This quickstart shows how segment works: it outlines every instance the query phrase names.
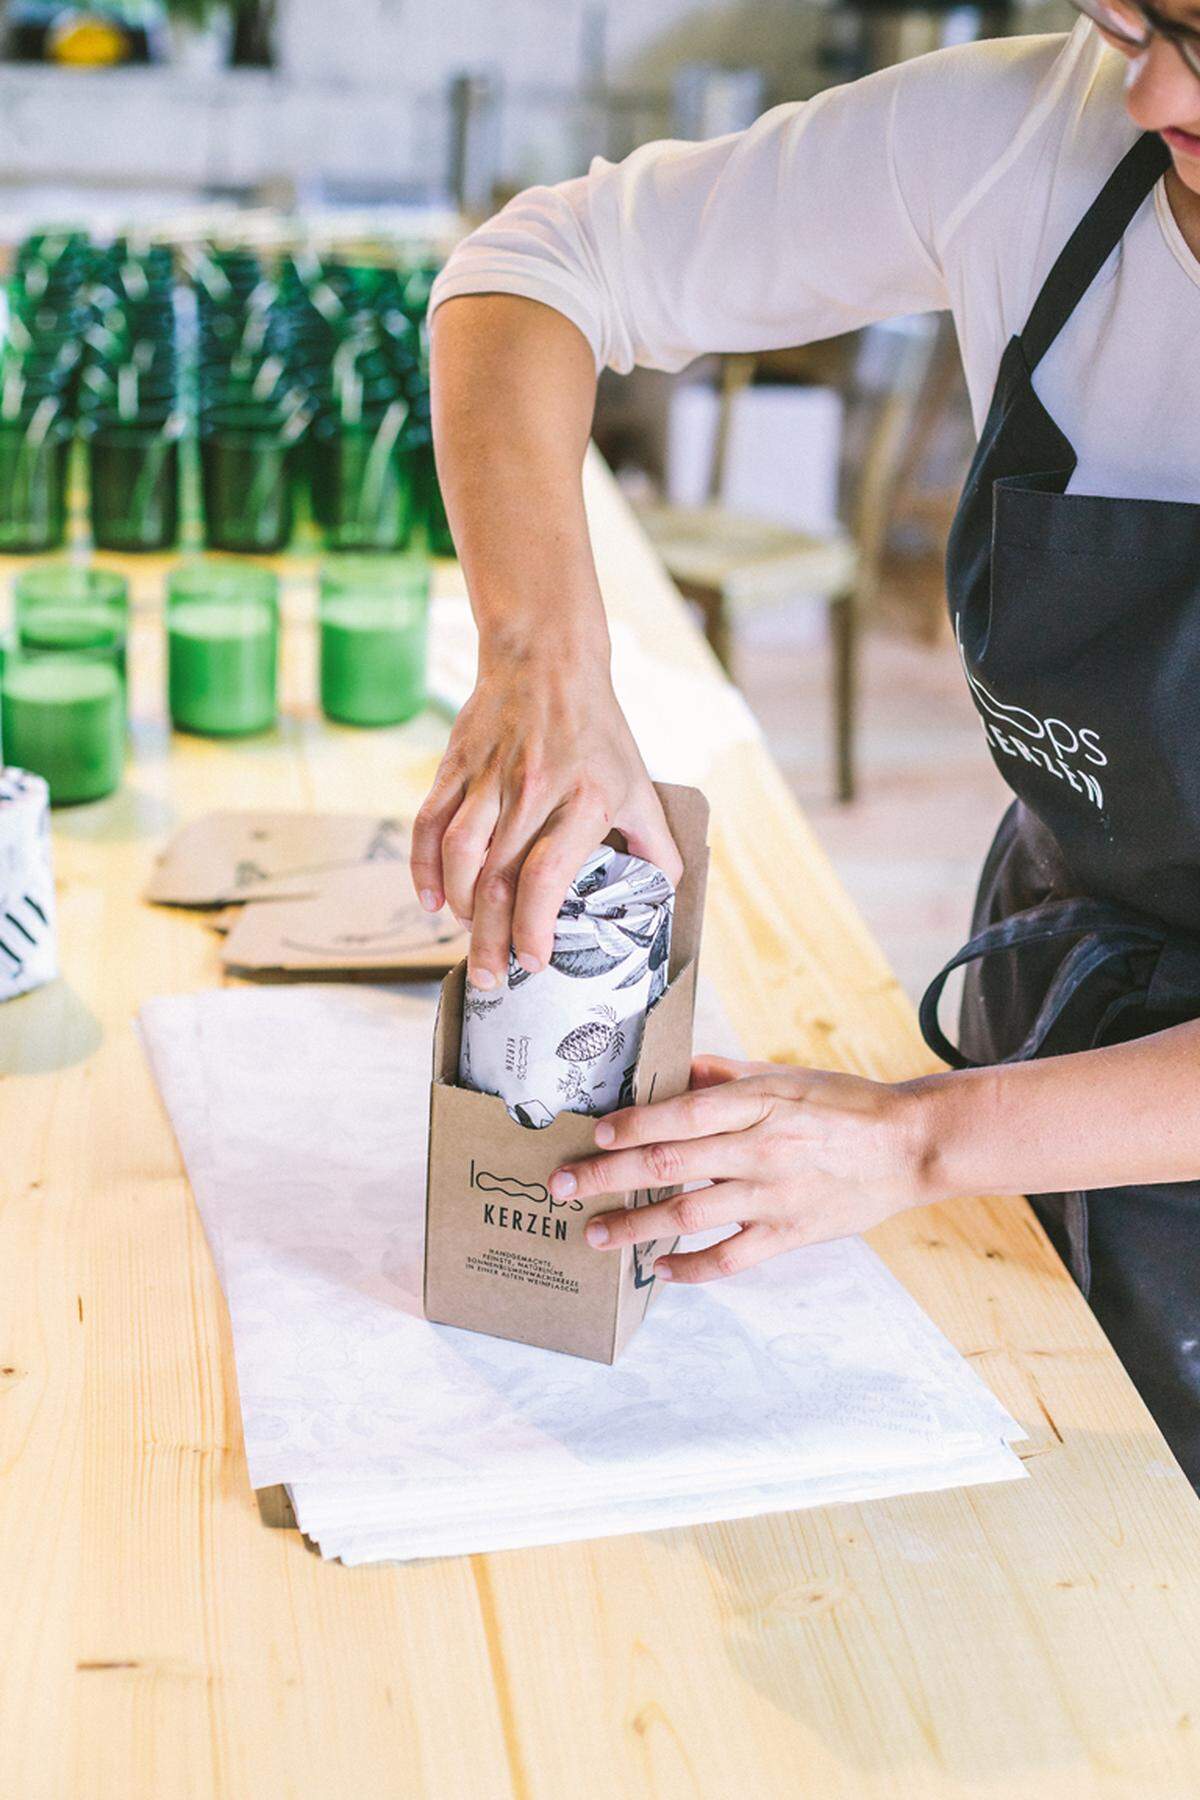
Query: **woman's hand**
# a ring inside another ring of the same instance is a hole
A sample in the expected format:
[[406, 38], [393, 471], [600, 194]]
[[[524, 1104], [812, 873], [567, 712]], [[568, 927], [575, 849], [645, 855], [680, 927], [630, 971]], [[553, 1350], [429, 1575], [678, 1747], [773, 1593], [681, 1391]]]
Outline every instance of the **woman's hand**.
[[797, 1246], [865, 1232], [892, 1214], [937, 1198], [930, 1181], [931, 1161], [918, 1082], [893, 1086], [850, 1075], [702, 1057], [693, 1064], [691, 1091], [676, 1099], [616, 1112], [598, 1122], [595, 1136], [604, 1153], [556, 1171], [549, 1186], [555, 1198], [588, 1197], [709, 1180], [713, 1185], [648, 1206], [601, 1213], [585, 1229], [589, 1243], [605, 1249], [737, 1225], [737, 1233], [706, 1249], [657, 1259], [653, 1272], [661, 1278], [696, 1283], [732, 1273]]
[[661, 806], [609, 681], [606, 640], [571, 656], [559, 644], [530, 655], [492, 649], [474, 692], [459, 716], [435, 782], [416, 820], [412, 851], [413, 882], [426, 910], [434, 911], [446, 901], [457, 918], [471, 928], [469, 980], [484, 991], [499, 984], [507, 971], [510, 942], [522, 967], [534, 973], [550, 960], [556, 916], [571, 880], [613, 827], [624, 833], [631, 852], [655, 863], [675, 882], [683, 870]]

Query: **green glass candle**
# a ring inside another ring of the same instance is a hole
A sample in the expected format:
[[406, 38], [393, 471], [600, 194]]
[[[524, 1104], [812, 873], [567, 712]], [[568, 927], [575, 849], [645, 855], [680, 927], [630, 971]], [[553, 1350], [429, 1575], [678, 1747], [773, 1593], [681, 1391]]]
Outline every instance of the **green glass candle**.
[[402, 722], [421, 710], [425, 701], [429, 572], [427, 561], [419, 558], [345, 558], [322, 570], [319, 613], [321, 703], [330, 719], [361, 726], [379, 726]]
[[46, 650], [105, 649], [117, 652], [123, 674], [128, 615], [128, 585], [124, 577], [113, 572], [64, 564], [53, 564], [25, 569], [14, 581], [14, 607], [18, 641], [25, 648]]
[[47, 780], [53, 805], [93, 801], [113, 792], [120, 783], [125, 743], [125, 705], [123, 684], [114, 654], [101, 650], [39, 652], [17, 648], [6, 653], [0, 685], [0, 736], [4, 761], [40, 774]]
[[269, 570], [220, 564], [181, 569], [173, 573], [168, 584], [168, 704], [175, 728], [219, 737], [248, 735], [269, 729], [275, 723], [277, 703], [278, 628], [278, 582]]

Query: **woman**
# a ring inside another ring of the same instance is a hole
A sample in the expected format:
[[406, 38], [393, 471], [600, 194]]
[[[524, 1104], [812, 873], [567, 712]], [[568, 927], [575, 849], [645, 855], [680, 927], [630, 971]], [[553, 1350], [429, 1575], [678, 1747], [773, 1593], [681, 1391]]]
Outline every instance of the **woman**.
[[[1118, 0], [1092, 0], [1071, 35], [992, 42], [941, 52], [767, 115], [746, 133], [702, 144], [655, 144], [579, 180], [521, 196], [460, 249], [438, 283], [433, 338], [439, 467], [481, 634], [480, 676], [417, 825], [412, 868], [425, 905], [448, 904], [472, 926], [471, 978], [484, 989], [504, 979], [509, 942], [526, 969], [546, 962], [556, 908], [573, 871], [612, 825], [674, 876], [679, 862], [608, 679], [608, 646], [584, 522], [579, 478], [598, 366], [678, 368], [702, 351], [765, 348], [833, 335], [892, 314], [951, 309], [981, 440], [950, 538], [947, 585], [960, 654], [991, 752], [1017, 797], [987, 858], [977, 904], [961, 1030], [972, 1067], [893, 1086], [812, 1070], [700, 1060], [691, 1095], [599, 1121], [595, 1156], [555, 1175], [556, 1192], [590, 1197], [656, 1184], [711, 1180], [708, 1188], [637, 1212], [608, 1211], [588, 1229], [598, 1249], [718, 1226], [739, 1228], [714, 1247], [657, 1261], [661, 1278], [702, 1282], [806, 1242], [866, 1230], [898, 1210], [967, 1192], [1029, 1194], [1194, 1483], [1200, 1485], [1200, 200], [1200, 6], [1178, 0], [1164, 13]], [[957, 1066], [935, 1016], [941, 976], [921, 1009], [927, 1037]]]

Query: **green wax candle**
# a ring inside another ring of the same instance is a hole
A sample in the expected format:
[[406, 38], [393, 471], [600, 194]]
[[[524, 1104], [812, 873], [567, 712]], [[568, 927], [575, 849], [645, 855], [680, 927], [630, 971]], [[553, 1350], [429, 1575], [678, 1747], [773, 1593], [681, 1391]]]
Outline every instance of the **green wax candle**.
[[18, 641], [27, 648], [46, 650], [102, 649], [116, 652], [124, 675], [125, 642], [128, 614], [128, 587], [124, 578], [109, 571], [82, 568], [66, 564], [51, 564], [24, 569], [13, 582]]
[[276, 717], [277, 622], [274, 606], [261, 600], [181, 599], [168, 608], [168, 699], [172, 722], [177, 728], [210, 735], [245, 735], [270, 729]]
[[320, 612], [320, 680], [322, 708], [329, 718], [361, 726], [378, 726], [406, 721], [421, 709], [425, 700], [426, 614], [424, 599], [408, 596], [337, 594], [323, 597]]
[[121, 635], [120, 625], [109, 608], [103, 606], [46, 604], [24, 610], [18, 621], [18, 633], [22, 644], [30, 648], [53, 649], [110, 648], [119, 643]]
[[69, 653], [27, 656], [15, 653], [6, 657], [0, 699], [0, 724], [4, 762], [34, 771], [47, 779], [53, 804], [67, 804], [97, 799], [114, 791], [120, 782], [125, 740], [124, 688], [114, 660], [104, 656], [76, 656]]

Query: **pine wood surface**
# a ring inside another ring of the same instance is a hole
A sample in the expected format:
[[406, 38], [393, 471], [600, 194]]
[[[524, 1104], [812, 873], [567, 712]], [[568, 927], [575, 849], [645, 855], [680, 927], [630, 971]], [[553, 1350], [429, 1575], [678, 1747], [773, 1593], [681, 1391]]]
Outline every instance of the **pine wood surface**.
[[[161, 564], [132, 562], [138, 603], [133, 662], [134, 762], [119, 796], [55, 816], [63, 979], [0, 1010], [0, 1787], [3, 1800], [391, 1800], [608, 1800], [609, 1796], [945, 1800], [948, 1796], [1195, 1796], [1200, 1790], [1200, 1506], [1024, 1203], [969, 1200], [895, 1220], [873, 1240], [906, 1285], [1027, 1427], [1030, 1481], [597, 1543], [355, 1571], [322, 1562], [245, 1475], [228, 1319], [196, 1211], [131, 1022], [143, 998], [220, 981], [214, 938], [196, 917], [139, 901], [153, 851], [176, 824], [216, 804], [400, 809], [420, 800], [446, 730], [434, 713], [396, 731], [357, 733], [324, 725], [314, 707], [311, 595], [289, 586], [284, 719], [274, 735], [234, 746], [171, 738], [161, 716]], [[704, 963], [752, 1053], [898, 1078], [928, 1066], [910, 1008], [791, 800], [764, 747], [748, 742], [724, 753], [712, 773], [714, 870]], [[602, 467], [591, 465], [589, 499], [607, 602], [654, 654], [695, 672], [699, 707], [716, 668]]]

